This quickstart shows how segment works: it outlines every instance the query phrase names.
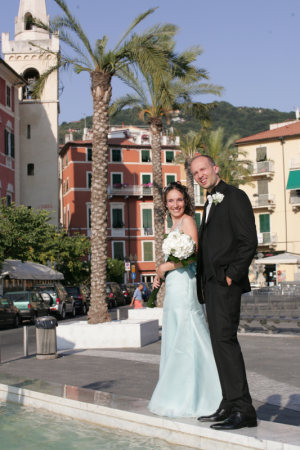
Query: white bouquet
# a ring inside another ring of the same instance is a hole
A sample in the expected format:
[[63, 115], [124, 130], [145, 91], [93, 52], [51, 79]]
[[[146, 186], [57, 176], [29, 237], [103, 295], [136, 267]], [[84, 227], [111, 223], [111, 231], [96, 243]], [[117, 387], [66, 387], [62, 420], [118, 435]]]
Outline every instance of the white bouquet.
[[[189, 265], [189, 262], [197, 262], [197, 257], [195, 253], [196, 244], [191, 237], [183, 233], [176, 230], [165, 236], [164, 242], [162, 246], [163, 253], [167, 256], [167, 261], [171, 261], [176, 263], [181, 262], [184, 268]], [[156, 307], [155, 303], [156, 296], [160, 288], [158, 287], [153, 290], [151, 295], [147, 303], [147, 307], [152, 308]], [[164, 282], [161, 278], [160, 285]]]

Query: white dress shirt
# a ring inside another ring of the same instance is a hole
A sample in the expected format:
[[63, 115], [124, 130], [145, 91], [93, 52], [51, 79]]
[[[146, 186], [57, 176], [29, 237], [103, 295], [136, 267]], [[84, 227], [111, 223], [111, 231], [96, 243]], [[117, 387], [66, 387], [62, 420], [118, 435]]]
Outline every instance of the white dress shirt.
[[211, 207], [213, 200], [212, 196], [211, 195], [207, 195], [207, 199], [209, 203], [208, 204], [206, 208], [206, 218], [205, 222], [207, 223], [207, 222], [209, 215]]

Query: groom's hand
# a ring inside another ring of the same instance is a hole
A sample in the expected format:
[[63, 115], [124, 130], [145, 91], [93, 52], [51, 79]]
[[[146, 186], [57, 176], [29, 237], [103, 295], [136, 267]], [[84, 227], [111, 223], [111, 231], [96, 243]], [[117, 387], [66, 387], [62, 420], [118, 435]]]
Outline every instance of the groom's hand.
[[227, 276], [226, 277], [226, 281], [229, 287], [232, 283], [232, 279]]

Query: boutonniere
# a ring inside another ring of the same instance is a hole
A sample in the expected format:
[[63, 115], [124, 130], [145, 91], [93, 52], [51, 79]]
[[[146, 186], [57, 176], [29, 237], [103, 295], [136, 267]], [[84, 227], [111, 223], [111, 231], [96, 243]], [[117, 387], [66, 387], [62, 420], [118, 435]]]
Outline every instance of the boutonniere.
[[212, 195], [212, 196], [214, 204], [217, 205], [223, 201], [224, 197], [224, 195], [218, 192], [215, 192], [217, 193]]

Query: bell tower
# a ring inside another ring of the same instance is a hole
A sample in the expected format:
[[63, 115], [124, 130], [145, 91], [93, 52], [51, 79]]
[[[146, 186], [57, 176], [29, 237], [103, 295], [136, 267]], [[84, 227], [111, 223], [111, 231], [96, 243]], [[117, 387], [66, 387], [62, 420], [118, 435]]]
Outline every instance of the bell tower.
[[[37, 209], [47, 209], [50, 213], [54, 210], [52, 224], [59, 225], [59, 190], [58, 167], [58, 118], [59, 110], [58, 87], [58, 71], [53, 72], [46, 82], [44, 90], [40, 98], [36, 98], [32, 94], [36, 82], [43, 73], [56, 64], [59, 51], [59, 35], [51, 35], [45, 30], [32, 26], [26, 19], [31, 16], [39, 19], [44, 23], [49, 24], [49, 17], [47, 13], [45, 0], [20, 0], [19, 11], [18, 15], [15, 19], [15, 35], [14, 40], [10, 40], [9, 33], [2, 33], [2, 48], [5, 60], [15, 71], [23, 76], [28, 82], [27, 86], [19, 89], [20, 115], [20, 165], [20, 204]], [[44, 55], [39, 48], [35, 47], [32, 42], [40, 47], [51, 51], [51, 55]]]

